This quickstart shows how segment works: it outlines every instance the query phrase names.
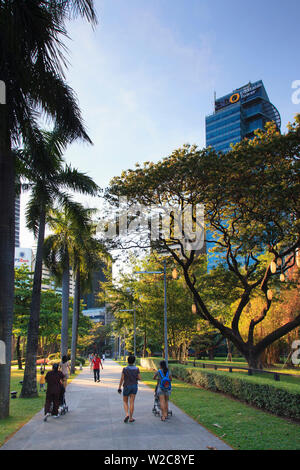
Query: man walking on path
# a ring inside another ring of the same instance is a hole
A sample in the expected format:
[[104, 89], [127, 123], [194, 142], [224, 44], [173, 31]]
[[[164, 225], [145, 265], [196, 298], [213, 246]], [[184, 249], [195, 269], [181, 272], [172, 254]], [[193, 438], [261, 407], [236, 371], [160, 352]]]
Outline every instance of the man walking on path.
[[96, 382], [100, 382], [100, 365], [102, 368], [103, 371], [103, 366], [100, 358], [96, 352], [94, 359], [93, 357], [93, 363], [94, 381]]
[[[128, 366], [122, 370], [121, 378], [120, 380], [118, 392], [121, 394], [121, 388], [123, 384], [123, 404], [125, 412], [125, 417], [124, 422], [134, 422], [133, 416], [134, 408], [134, 403], [138, 388], [138, 380], [142, 380], [141, 379], [139, 368], [134, 365], [135, 360], [135, 356], [131, 355], [128, 358]], [[129, 411], [128, 408], [128, 397], [130, 400]]]

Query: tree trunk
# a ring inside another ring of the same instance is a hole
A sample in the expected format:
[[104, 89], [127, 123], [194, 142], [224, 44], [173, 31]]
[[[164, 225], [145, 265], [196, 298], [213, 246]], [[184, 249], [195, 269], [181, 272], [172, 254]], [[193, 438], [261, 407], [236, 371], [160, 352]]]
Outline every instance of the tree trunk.
[[251, 349], [245, 354], [245, 355], [249, 368], [254, 369], [262, 369], [261, 354], [256, 353], [256, 352]]
[[69, 259], [69, 255], [66, 249], [65, 258], [65, 264], [62, 279], [62, 314], [61, 337], [61, 356], [67, 355], [68, 351], [68, 326], [69, 304], [69, 278], [70, 274]]
[[72, 332], [71, 355], [71, 373], [75, 373], [76, 357], [77, 344], [78, 332], [78, 326], [80, 307], [80, 292], [81, 288], [80, 283], [80, 269], [77, 269], [76, 273], [75, 286], [74, 300], [73, 307], [73, 311]]
[[143, 352], [143, 358], [147, 357], [146, 356], [147, 340], [147, 332], [145, 327], [144, 333], [144, 337]]
[[21, 398], [34, 397], [38, 396], [36, 377], [36, 361], [38, 346], [40, 309], [42, 276], [43, 250], [45, 231], [45, 212], [43, 211], [40, 216], [37, 248], [33, 283], [31, 307], [27, 338], [27, 344], [25, 368], [24, 376], [21, 394]]
[[14, 360], [15, 356], [16, 343], [16, 339], [14, 334], [12, 334], [11, 349], [11, 359]]
[[214, 360], [214, 348], [211, 348], [207, 349], [207, 352], [209, 360]]
[[230, 362], [232, 362], [232, 352], [231, 343], [229, 339], [227, 338], [226, 337], [227, 353], [227, 360]]
[[16, 352], [18, 364], [18, 369], [21, 370], [23, 369], [22, 365], [22, 361], [20, 345], [21, 336], [20, 335], [17, 337]]
[[26, 344], [26, 337], [24, 336], [22, 340], [22, 357], [25, 358]]
[[2, 348], [5, 350], [5, 364], [0, 364], [0, 420], [9, 416], [10, 387], [11, 355], [11, 343], [13, 319], [14, 299], [14, 261], [15, 239], [15, 169], [14, 160], [10, 148], [10, 141], [8, 127], [7, 109], [5, 104], [0, 104], [0, 206], [0, 307], [0, 340]]

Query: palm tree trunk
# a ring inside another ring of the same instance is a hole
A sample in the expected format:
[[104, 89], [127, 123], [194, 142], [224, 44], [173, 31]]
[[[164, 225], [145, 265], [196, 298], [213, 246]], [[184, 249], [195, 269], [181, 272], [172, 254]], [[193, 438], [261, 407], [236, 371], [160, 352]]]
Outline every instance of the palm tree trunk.
[[6, 105], [0, 103], [0, 211], [0, 312], [0, 347], [5, 350], [5, 364], [0, 364], [0, 420], [9, 416], [10, 387], [11, 351], [12, 325], [13, 321], [14, 291], [14, 260], [15, 238], [15, 176], [14, 159], [11, 153], [7, 119], [7, 112]]
[[36, 377], [36, 359], [38, 347], [40, 309], [42, 276], [43, 254], [43, 248], [45, 233], [45, 229], [46, 221], [45, 212], [43, 211], [40, 216], [37, 250], [36, 255], [34, 275], [32, 294], [31, 309], [29, 323], [28, 327], [27, 342], [26, 358], [24, 376], [21, 394], [21, 397], [33, 397], [38, 396]]
[[70, 275], [69, 256], [67, 249], [66, 251], [65, 258], [65, 262], [64, 269], [62, 277], [62, 314], [61, 337], [61, 356], [67, 355], [68, 351], [68, 326], [69, 304], [69, 279]]
[[78, 330], [78, 324], [80, 308], [80, 292], [81, 288], [80, 281], [80, 268], [78, 268], [76, 272], [75, 289], [74, 298], [73, 313], [72, 330], [72, 334], [71, 357], [71, 373], [75, 373], [76, 352], [77, 348]]
[[22, 359], [20, 346], [21, 336], [19, 335], [18, 334], [16, 348], [16, 352], [18, 364], [18, 368], [19, 370], [23, 370], [22, 363]]

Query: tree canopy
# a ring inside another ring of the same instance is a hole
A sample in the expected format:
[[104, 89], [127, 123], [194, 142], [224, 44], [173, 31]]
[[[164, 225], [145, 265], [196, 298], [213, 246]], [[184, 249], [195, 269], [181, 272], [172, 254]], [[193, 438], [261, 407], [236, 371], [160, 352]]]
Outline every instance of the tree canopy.
[[[288, 273], [295, 264], [297, 250], [300, 246], [300, 184], [299, 180], [300, 116], [296, 116], [295, 122], [289, 125], [287, 134], [278, 134], [275, 124], [269, 123], [264, 131], [257, 131], [254, 140], [244, 140], [232, 148], [227, 154], [217, 153], [211, 148], [199, 150], [196, 146], [185, 145], [157, 163], [147, 162], [141, 167], [125, 171], [118, 177], [113, 178], [105, 196], [111, 205], [118, 206], [119, 197], [127, 197], [129, 207], [139, 206], [149, 210], [153, 207], [160, 208], [167, 204], [183, 209], [188, 205], [193, 208], [202, 203], [204, 209], [205, 242], [208, 254], [214, 257], [218, 254], [218, 262], [223, 262], [225, 268], [224, 275], [232, 274], [237, 303], [229, 324], [220, 317], [205, 300], [193, 268], [199, 254], [197, 250], [188, 248], [172, 227], [172, 215], [169, 224], [170, 228], [168, 232], [161, 230], [159, 239], [154, 242], [148, 233], [147, 246], [160, 246], [170, 254], [181, 268], [187, 285], [194, 297], [199, 317], [208, 322], [235, 345], [253, 367], [259, 366], [259, 358], [265, 348], [300, 324], [300, 315], [269, 332], [258, 342], [254, 342], [254, 330], [267, 316], [279, 275]], [[246, 339], [241, 336], [239, 325], [245, 308], [253, 297], [260, 293], [264, 300], [260, 313], [249, 323]], [[218, 294], [225, 300], [229, 290], [225, 288], [226, 283], [220, 282]], [[194, 227], [199, 223], [194, 211], [192, 218]], [[122, 235], [112, 240], [122, 245]], [[183, 237], [186, 227], [181, 223]]]

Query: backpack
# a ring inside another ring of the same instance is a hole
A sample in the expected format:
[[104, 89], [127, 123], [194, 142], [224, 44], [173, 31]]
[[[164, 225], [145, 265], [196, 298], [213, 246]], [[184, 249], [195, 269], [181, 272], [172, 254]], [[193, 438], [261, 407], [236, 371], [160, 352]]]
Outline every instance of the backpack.
[[163, 374], [163, 373], [159, 368], [159, 372], [161, 377], [160, 383], [160, 387], [162, 390], [167, 391], [171, 390], [171, 382], [169, 378], [169, 374], [168, 370], [166, 375]]

